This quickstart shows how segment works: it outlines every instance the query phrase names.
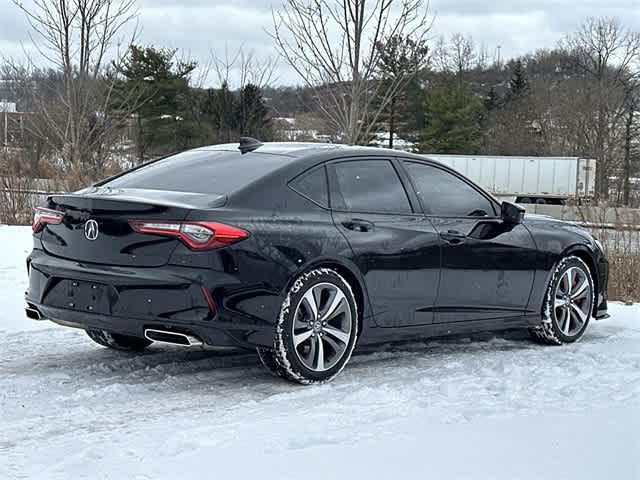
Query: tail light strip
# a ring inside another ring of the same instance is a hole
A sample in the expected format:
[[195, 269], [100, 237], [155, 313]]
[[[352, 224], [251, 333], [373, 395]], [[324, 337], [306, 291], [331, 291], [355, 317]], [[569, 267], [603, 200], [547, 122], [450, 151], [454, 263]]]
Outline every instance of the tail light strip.
[[57, 225], [61, 224], [65, 214], [62, 212], [56, 210], [40, 207], [34, 209], [34, 215], [32, 225], [32, 231], [36, 233], [42, 230], [45, 225], [49, 224], [53, 225]]
[[189, 248], [193, 250], [203, 250], [217, 248], [234, 243], [248, 237], [248, 232], [239, 228], [215, 222], [168, 222], [144, 220], [130, 220], [129, 224], [133, 230], [139, 233], [172, 237], [178, 239]]

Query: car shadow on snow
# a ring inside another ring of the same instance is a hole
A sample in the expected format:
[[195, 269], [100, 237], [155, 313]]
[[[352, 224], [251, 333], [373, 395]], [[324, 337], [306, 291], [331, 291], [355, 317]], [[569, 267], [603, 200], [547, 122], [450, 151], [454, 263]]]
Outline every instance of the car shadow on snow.
[[[264, 382], [281, 382], [264, 371], [256, 354], [252, 351], [232, 349], [214, 349], [188, 348], [155, 344], [143, 352], [136, 353], [115, 351], [93, 345], [89, 340], [79, 339], [66, 348], [58, 343], [53, 350], [39, 349], [28, 354], [18, 355], [12, 360], [0, 361], [0, 369], [9, 374], [49, 375], [63, 373], [73, 378], [80, 378], [88, 373], [95, 379], [124, 381], [132, 375], [152, 383], [163, 380], [168, 376], [179, 382], [182, 376], [186, 382], [193, 382], [194, 375], [215, 373], [215, 381], [234, 383], [241, 379], [245, 385], [253, 381]], [[367, 368], [383, 364], [386, 369], [400, 368], [418, 360], [434, 368], [446, 365], [454, 356], [456, 360], [475, 356], [479, 358], [487, 354], [494, 354], [545, 349], [559, 350], [533, 343], [526, 331], [519, 330], [447, 337], [425, 340], [361, 347], [355, 351], [351, 364], [366, 376]], [[617, 331], [589, 332], [581, 343], [604, 343], [617, 336]]]
[[[187, 348], [176, 346], [155, 344], [142, 352], [127, 352], [110, 350], [93, 344], [89, 340], [79, 339], [66, 345], [57, 342], [55, 348], [32, 350], [28, 355], [20, 354], [14, 362], [10, 362], [16, 371], [27, 371], [31, 374], [62, 368], [84, 370], [89, 369], [109, 371], [132, 371], [144, 369], [158, 369], [164, 366], [178, 371], [183, 364], [185, 371], [192, 372], [196, 366], [198, 370], [260, 366], [257, 355], [251, 351], [238, 349], [198, 348]], [[514, 333], [506, 332], [498, 337], [494, 334], [480, 334], [472, 336], [449, 337], [430, 340], [392, 343], [357, 348], [353, 356], [364, 360], [373, 354], [384, 353], [388, 354], [423, 353], [436, 357], [443, 348], [448, 351], [460, 349], [461, 353], [472, 345], [476, 348], [513, 349], [526, 348], [532, 346], [527, 342], [519, 342], [528, 337]], [[393, 359], [393, 355], [388, 355], [389, 362]], [[20, 370], [28, 364], [28, 369]], [[35, 337], [33, 343], [39, 343]]]

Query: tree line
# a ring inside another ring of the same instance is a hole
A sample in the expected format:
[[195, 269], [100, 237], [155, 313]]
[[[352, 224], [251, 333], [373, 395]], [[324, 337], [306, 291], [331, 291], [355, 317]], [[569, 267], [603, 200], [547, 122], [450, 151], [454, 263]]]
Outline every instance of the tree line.
[[[387, 146], [393, 148], [396, 135], [414, 143], [418, 152], [508, 155], [565, 155], [597, 158], [597, 199], [629, 204], [640, 167], [640, 36], [615, 18], [589, 18], [556, 45], [513, 59], [488, 58], [487, 49], [461, 33], [432, 40], [429, 33], [434, 20], [424, 0], [284, 0], [268, 29], [282, 62], [298, 74], [299, 87], [272, 86], [274, 61], [239, 52], [223, 59], [213, 56], [208, 63], [200, 65], [173, 49], [138, 44], [134, 34], [123, 42], [124, 29], [135, 21], [135, 0], [35, 0], [29, 7], [13, 0], [29, 19], [38, 57], [19, 62], [4, 61], [0, 69], [0, 96], [15, 99], [24, 115], [10, 115], [11, 147], [4, 147], [1, 168], [35, 176], [63, 176], [71, 189], [86, 184], [131, 164], [138, 164], [154, 157], [200, 145], [237, 141], [241, 134], [269, 140], [288, 139], [277, 117], [295, 117], [295, 130], [349, 144], [369, 144], [378, 132], [389, 132]], [[206, 84], [203, 73], [214, 73], [216, 88]], [[47, 63], [48, 69], [32, 67]], [[118, 45], [128, 45], [120, 54]]]

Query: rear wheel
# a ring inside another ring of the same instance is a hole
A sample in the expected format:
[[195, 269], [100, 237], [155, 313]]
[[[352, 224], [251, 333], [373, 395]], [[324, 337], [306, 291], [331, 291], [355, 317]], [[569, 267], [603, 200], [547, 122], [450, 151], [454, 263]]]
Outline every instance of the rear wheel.
[[124, 351], [140, 351], [151, 345], [152, 341], [142, 338], [113, 333], [103, 330], [93, 329], [89, 329], [85, 331], [89, 337], [95, 342], [108, 348]]
[[277, 362], [275, 355], [275, 351], [273, 350], [262, 348], [257, 348], [257, 353], [261, 363], [271, 374], [277, 377], [281, 377], [285, 376], [283, 370]]
[[274, 343], [274, 357], [282, 375], [289, 380], [304, 384], [328, 382], [340, 373], [350, 358], [357, 338], [357, 308], [355, 298], [349, 283], [335, 271], [327, 268], [318, 268], [310, 271], [302, 275], [296, 280], [285, 298], [276, 327]]
[[587, 330], [592, 314], [594, 302], [594, 284], [589, 268], [580, 257], [570, 256], [563, 259], [556, 268], [547, 289], [540, 326], [534, 328], [530, 330], [534, 339], [542, 343], [556, 345], [575, 342], [581, 338]]

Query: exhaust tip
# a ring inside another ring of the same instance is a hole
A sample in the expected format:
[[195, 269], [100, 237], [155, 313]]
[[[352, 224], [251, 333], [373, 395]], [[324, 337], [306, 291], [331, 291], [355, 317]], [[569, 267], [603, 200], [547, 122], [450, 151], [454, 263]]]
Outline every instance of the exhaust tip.
[[184, 346], [202, 346], [203, 342], [195, 337], [187, 334], [165, 330], [153, 329], [144, 329], [144, 336], [149, 340], [156, 342], [166, 343]]
[[25, 307], [25, 313], [28, 319], [29, 318], [35, 320], [42, 320], [42, 316], [39, 311], [35, 308], [30, 306], [26, 306], [28, 307]]

